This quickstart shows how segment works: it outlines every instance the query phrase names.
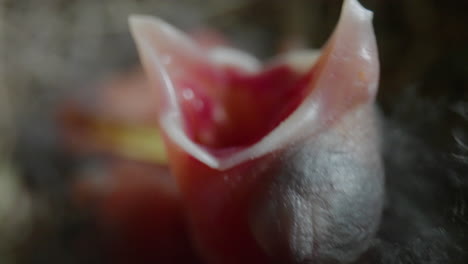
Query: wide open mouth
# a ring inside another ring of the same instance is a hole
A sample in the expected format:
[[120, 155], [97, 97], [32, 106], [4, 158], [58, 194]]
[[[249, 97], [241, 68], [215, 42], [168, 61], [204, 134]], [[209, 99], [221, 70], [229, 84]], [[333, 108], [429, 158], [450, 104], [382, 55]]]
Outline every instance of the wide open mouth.
[[241, 148], [253, 145], [275, 128], [299, 106], [311, 89], [310, 83], [313, 78], [314, 73], [313, 69], [303, 73], [299, 72], [287, 63], [273, 65], [257, 73], [252, 73], [231, 65], [218, 65], [214, 67], [205, 67], [193, 69], [198, 79], [177, 78], [173, 80], [183, 117], [185, 133], [196, 143], [208, 149], [217, 150], [227, 148]]
[[132, 16], [130, 22], [133, 34], [145, 69], [154, 89], [154, 95], [158, 110], [160, 126], [169, 140], [188, 154], [210, 167], [218, 169], [227, 169], [247, 160], [256, 158], [281, 148], [290, 143], [323, 130], [346, 112], [359, 105], [374, 99], [378, 84], [379, 66], [377, 51], [372, 25], [372, 13], [363, 7], [355, 0], [345, 0], [337, 27], [314, 65], [304, 69], [291, 62], [290, 58], [285, 58], [261, 71], [250, 63], [253, 58], [241, 52], [237, 53], [249, 58], [241, 63], [223, 63], [213, 57], [213, 51], [201, 48], [179, 31], [159, 19], [141, 16]]

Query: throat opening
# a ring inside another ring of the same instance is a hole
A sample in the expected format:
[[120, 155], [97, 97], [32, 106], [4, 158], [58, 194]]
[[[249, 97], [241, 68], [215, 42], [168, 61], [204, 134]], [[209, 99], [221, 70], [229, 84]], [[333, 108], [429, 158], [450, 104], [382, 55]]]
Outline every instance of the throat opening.
[[310, 92], [312, 86], [311, 81], [314, 75], [314, 68], [306, 73], [300, 73], [287, 64], [273, 66], [255, 74], [245, 72], [232, 66], [214, 67], [201, 67], [195, 70], [195, 74], [188, 78], [176, 80], [177, 94], [183, 116], [185, 133], [195, 142], [207, 148], [215, 150], [230, 148], [243, 148], [254, 144], [260, 140], [287, 118], [301, 103]]

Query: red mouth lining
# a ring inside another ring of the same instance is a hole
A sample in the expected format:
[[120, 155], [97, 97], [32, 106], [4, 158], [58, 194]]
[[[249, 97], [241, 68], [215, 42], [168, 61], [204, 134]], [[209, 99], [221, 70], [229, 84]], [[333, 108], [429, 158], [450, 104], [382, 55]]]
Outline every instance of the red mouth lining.
[[195, 69], [195, 78], [175, 80], [179, 100], [184, 118], [186, 133], [193, 141], [208, 148], [214, 149], [247, 147], [257, 142], [271, 131], [290, 115], [301, 103], [310, 91], [311, 87], [311, 81], [314, 75], [314, 68], [305, 74], [298, 73], [291, 66], [285, 64], [273, 66], [255, 74], [246, 73], [236, 68], [225, 66], [205, 66]]

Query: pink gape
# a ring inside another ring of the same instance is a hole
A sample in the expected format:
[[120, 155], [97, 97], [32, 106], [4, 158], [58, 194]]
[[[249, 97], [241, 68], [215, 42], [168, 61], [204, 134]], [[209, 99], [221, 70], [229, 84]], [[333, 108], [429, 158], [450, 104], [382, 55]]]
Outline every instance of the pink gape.
[[318, 57], [311, 51], [298, 51], [274, 60], [262, 70], [256, 59], [240, 51], [221, 47], [206, 49], [200, 47], [178, 30], [156, 18], [134, 16], [130, 18], [131, 27], [145, 69], [152, 86], [152, 91], [158, 110], [159, 125], [163, 131], [168, 150], [171, 171], [176, 178], [182, 195], [192, 236], [200, 255], [209, 263], [242, 263], [301, 262], [311, 260], [353, 260], [365, 250], [379, 223], [383, 197], [383, 172], [380, 155], [379, 133], [373, 105], [378, 84], [379, 68], [377, 49], [371, 21], [372, 13], [364, 8], [355, 0], [346, 0], [336, 30]]

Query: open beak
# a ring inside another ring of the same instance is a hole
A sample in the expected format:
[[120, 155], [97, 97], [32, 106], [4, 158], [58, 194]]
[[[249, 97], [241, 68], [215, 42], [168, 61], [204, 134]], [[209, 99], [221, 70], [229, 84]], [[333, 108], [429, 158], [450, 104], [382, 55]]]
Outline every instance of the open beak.
[[200, 47], [180, 31], [158, 19], [144, 16], [131, 16], [130, 23], [143, 65], [151, 84], [151, 95], [157, 108], [158, 118], [168, 152], [170, 168], [177, 181], [189, 221], [191, 233], [199, 253], [209, 263], [244, 263], [301, 262], [311, 260], [353, 260], [366, 249], [378, 225], [383, 199], [383, 173], [380, 157], [379, 132], [373, 106], [379, 78], [379, 64], [376, 44], [372, 26], [372, 13], [364, 8], [355, 0], [345, 0], [340, 19], [333, 34], [318, 56], [312, 51], [302, 51], [277, 59], [263, 67], [254, 57], [234, 49], [218, 47], [208, 49]]

